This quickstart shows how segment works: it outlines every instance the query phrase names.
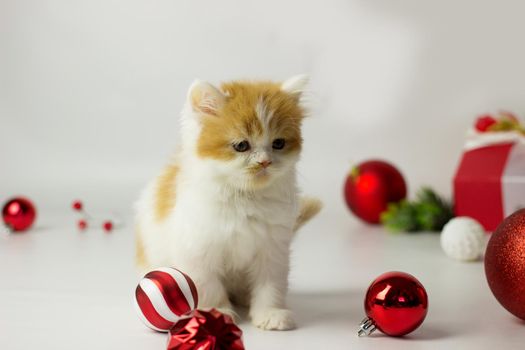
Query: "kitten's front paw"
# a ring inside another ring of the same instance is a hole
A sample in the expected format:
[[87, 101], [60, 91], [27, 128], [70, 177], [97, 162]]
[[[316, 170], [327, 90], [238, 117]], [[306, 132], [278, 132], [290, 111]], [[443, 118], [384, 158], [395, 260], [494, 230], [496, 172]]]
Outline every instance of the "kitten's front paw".
[[256, 326], [262, 329], [267, 330], [289, 330], [295, 328], [295, 323], [291, 311], [284, 309], [269, 308], [254, 312], [252, 312], [252, 323]]

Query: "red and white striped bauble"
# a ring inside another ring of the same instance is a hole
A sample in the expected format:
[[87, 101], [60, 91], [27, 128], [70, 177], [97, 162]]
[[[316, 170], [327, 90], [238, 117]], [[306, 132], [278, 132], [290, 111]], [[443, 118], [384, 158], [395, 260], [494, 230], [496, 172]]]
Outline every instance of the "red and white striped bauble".
[[154, 270], [146, 274], [140, 282], [136, 289], [135, 296], [135, 304], [138, 315], [147, 326], [157, 331], [166, 332], [184, 315], [196, 309], [198, 304], [198, 294], [194, 282], [186, 275], [180, 271], [174, 268], [165, 267]]

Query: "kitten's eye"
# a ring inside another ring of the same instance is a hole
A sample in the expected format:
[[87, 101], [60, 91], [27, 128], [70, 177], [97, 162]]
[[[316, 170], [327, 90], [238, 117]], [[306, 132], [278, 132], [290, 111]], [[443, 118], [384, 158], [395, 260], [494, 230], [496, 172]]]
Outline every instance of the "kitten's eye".
[[285, 140], [281, 138], [280, 138], [273, 140], [272, 147], [273, 149], [280, 150], [284, 148], [285, 144]]
[[245, 152], [249, 150], [250, 148], [250, 143], [247, 141], [245, 140], [233, 145], [233, 148], [238, 152]]

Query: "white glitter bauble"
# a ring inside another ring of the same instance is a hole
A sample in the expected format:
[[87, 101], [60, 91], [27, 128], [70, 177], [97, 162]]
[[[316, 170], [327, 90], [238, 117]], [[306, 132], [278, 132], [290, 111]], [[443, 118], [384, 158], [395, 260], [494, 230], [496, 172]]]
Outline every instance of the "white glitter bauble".
[[445, 225], [441, 234], [441, 244], [442, 248], [447, 255], [452, 258], [463, 261], [470, 261], [479, 259], [483, 252], [485, 247], [485, 231], [479, 222], [469, 217], [457, 217], [452, 219]]

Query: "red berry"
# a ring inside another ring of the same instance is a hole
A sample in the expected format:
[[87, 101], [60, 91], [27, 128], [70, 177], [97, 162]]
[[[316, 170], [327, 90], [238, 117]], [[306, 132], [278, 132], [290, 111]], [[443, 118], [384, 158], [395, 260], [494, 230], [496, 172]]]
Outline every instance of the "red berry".
[[72, 208], [77, 211], [81, 211], [83, 209], [83, 205], [81, 201], [77, 200], [78, 201], [74, 201], [72, 205]]
[[477, 130], [481, 132], [486, 132], [493, 125], [497, 123], [497, 120], [493, 117], [489, 115], [483, 115], [479, 117], [478, 118], [475, 124], [476, 131]]
[[103, 223], [103, 228], [106, 232], [110, 232], [113, 228], [113, 223], [111, 221], [107, 221]]
[[84, 220], [79, 220], [77, 223], [79, 229], [81, 230], [85, 230], [87, 227], [88, 226], [86, 221]]

